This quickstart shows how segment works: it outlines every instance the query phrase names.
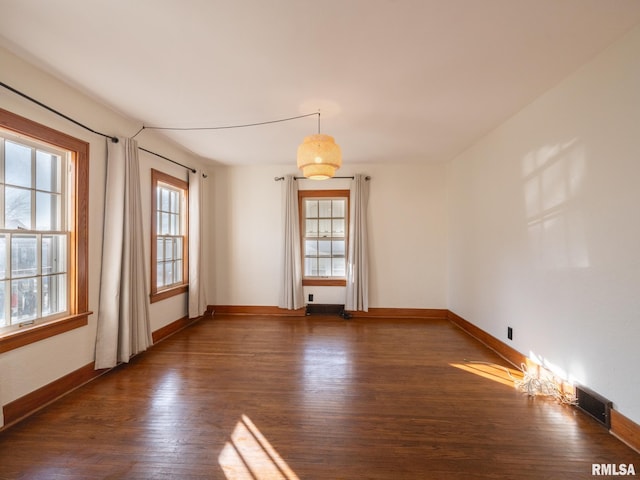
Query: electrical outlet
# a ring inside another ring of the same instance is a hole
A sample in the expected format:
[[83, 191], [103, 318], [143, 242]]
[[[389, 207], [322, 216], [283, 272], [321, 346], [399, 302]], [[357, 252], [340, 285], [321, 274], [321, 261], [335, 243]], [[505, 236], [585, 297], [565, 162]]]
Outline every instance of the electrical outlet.
[[308, 294], [308, 300], [309, 302], [313, 302], [314, 295], [312, 294]]
[[507, 336], [509, 340], [513, 340], [513, 331], [512, 327], [508, 327], [507, 330]]

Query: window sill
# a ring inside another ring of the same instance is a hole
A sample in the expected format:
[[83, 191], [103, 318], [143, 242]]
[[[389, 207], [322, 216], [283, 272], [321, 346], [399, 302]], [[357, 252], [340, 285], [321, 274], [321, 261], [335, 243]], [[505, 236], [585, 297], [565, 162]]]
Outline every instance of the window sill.
[[303, 286], [346, 286], [346, 279], [318, 278], [305, 278], [302, 282]]
[[0, 334], [0, 353], [6, 352], [74, 329], [84, 326], [88, 324], [88, 316], [94, 312], [85, 312], [87, 313], [78, 314], [27, 327], [25, 327], [4, 334]]
[[150, 294], [150, 303], [154, 303], [179, 294], [186, 293], [188, 290], [188, 284], [184, 284], [186, 285], [181, 285], [170, 289], [164, 290]]

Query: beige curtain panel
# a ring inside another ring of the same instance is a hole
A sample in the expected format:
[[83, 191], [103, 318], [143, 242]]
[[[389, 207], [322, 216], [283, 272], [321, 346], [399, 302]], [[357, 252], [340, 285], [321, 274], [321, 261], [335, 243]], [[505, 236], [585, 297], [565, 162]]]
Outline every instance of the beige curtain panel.
[[108, 148], [102, 263], [95, 360], [95, 369], [110, 368], [122, 362], [128, 362], [132, 356], [147, 349], [152, 343], [149, 313], [149, 301], [146, 274], [142, 214], [141, 208], [138, 152], [137, 141], [121, 137], [117, 143], [107, 140]]
[[304, 307], [304, 297], [302, 283], [302, 271], [299, 218], [298, 211], [298, 187], [295, 178], [291, 175], [285, 175], [282, 190], [282, 203], [283, 209], [282, 213], [283, 225], [283, 240], [281, 281], [279, 307], [285, 309], [294, 310]]
[[345, 310], [350, 311], [368, 311], [368, 275], [369, 269], [368, 252], [367, 213], [369, 193], [369, 184], [365, 175], [357, 174], [352, 181], [350, 192], [350, 216], [346, 295]]

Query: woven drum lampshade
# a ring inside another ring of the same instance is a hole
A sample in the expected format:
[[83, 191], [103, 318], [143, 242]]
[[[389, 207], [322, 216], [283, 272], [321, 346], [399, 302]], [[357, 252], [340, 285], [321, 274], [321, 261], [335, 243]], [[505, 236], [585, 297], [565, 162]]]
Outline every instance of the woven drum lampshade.
[[298, 148], [297, 157], [297, 167], [302, 170], [303, 176], [310, 179], [321, 180], [329, 178], [334, 176], [335, 172], [342, 164], [340, 147], [335, 142], [334, 137], [323, 134], [316, 134], [305, 137], [302, 143]]

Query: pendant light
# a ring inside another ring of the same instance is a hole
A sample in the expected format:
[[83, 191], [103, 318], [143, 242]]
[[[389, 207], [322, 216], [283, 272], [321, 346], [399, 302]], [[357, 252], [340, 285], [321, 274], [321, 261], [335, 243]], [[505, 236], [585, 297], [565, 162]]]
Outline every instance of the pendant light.
[[334, 176], [336, 171], [341, 165], [341, 150], [331, 135], [320, 134], [320, 112], [318, 112], [318, 134], [306, 136], [297, 151], [297, 165], [305, 178], [317, 180], [322, 180], [330, 178]]

